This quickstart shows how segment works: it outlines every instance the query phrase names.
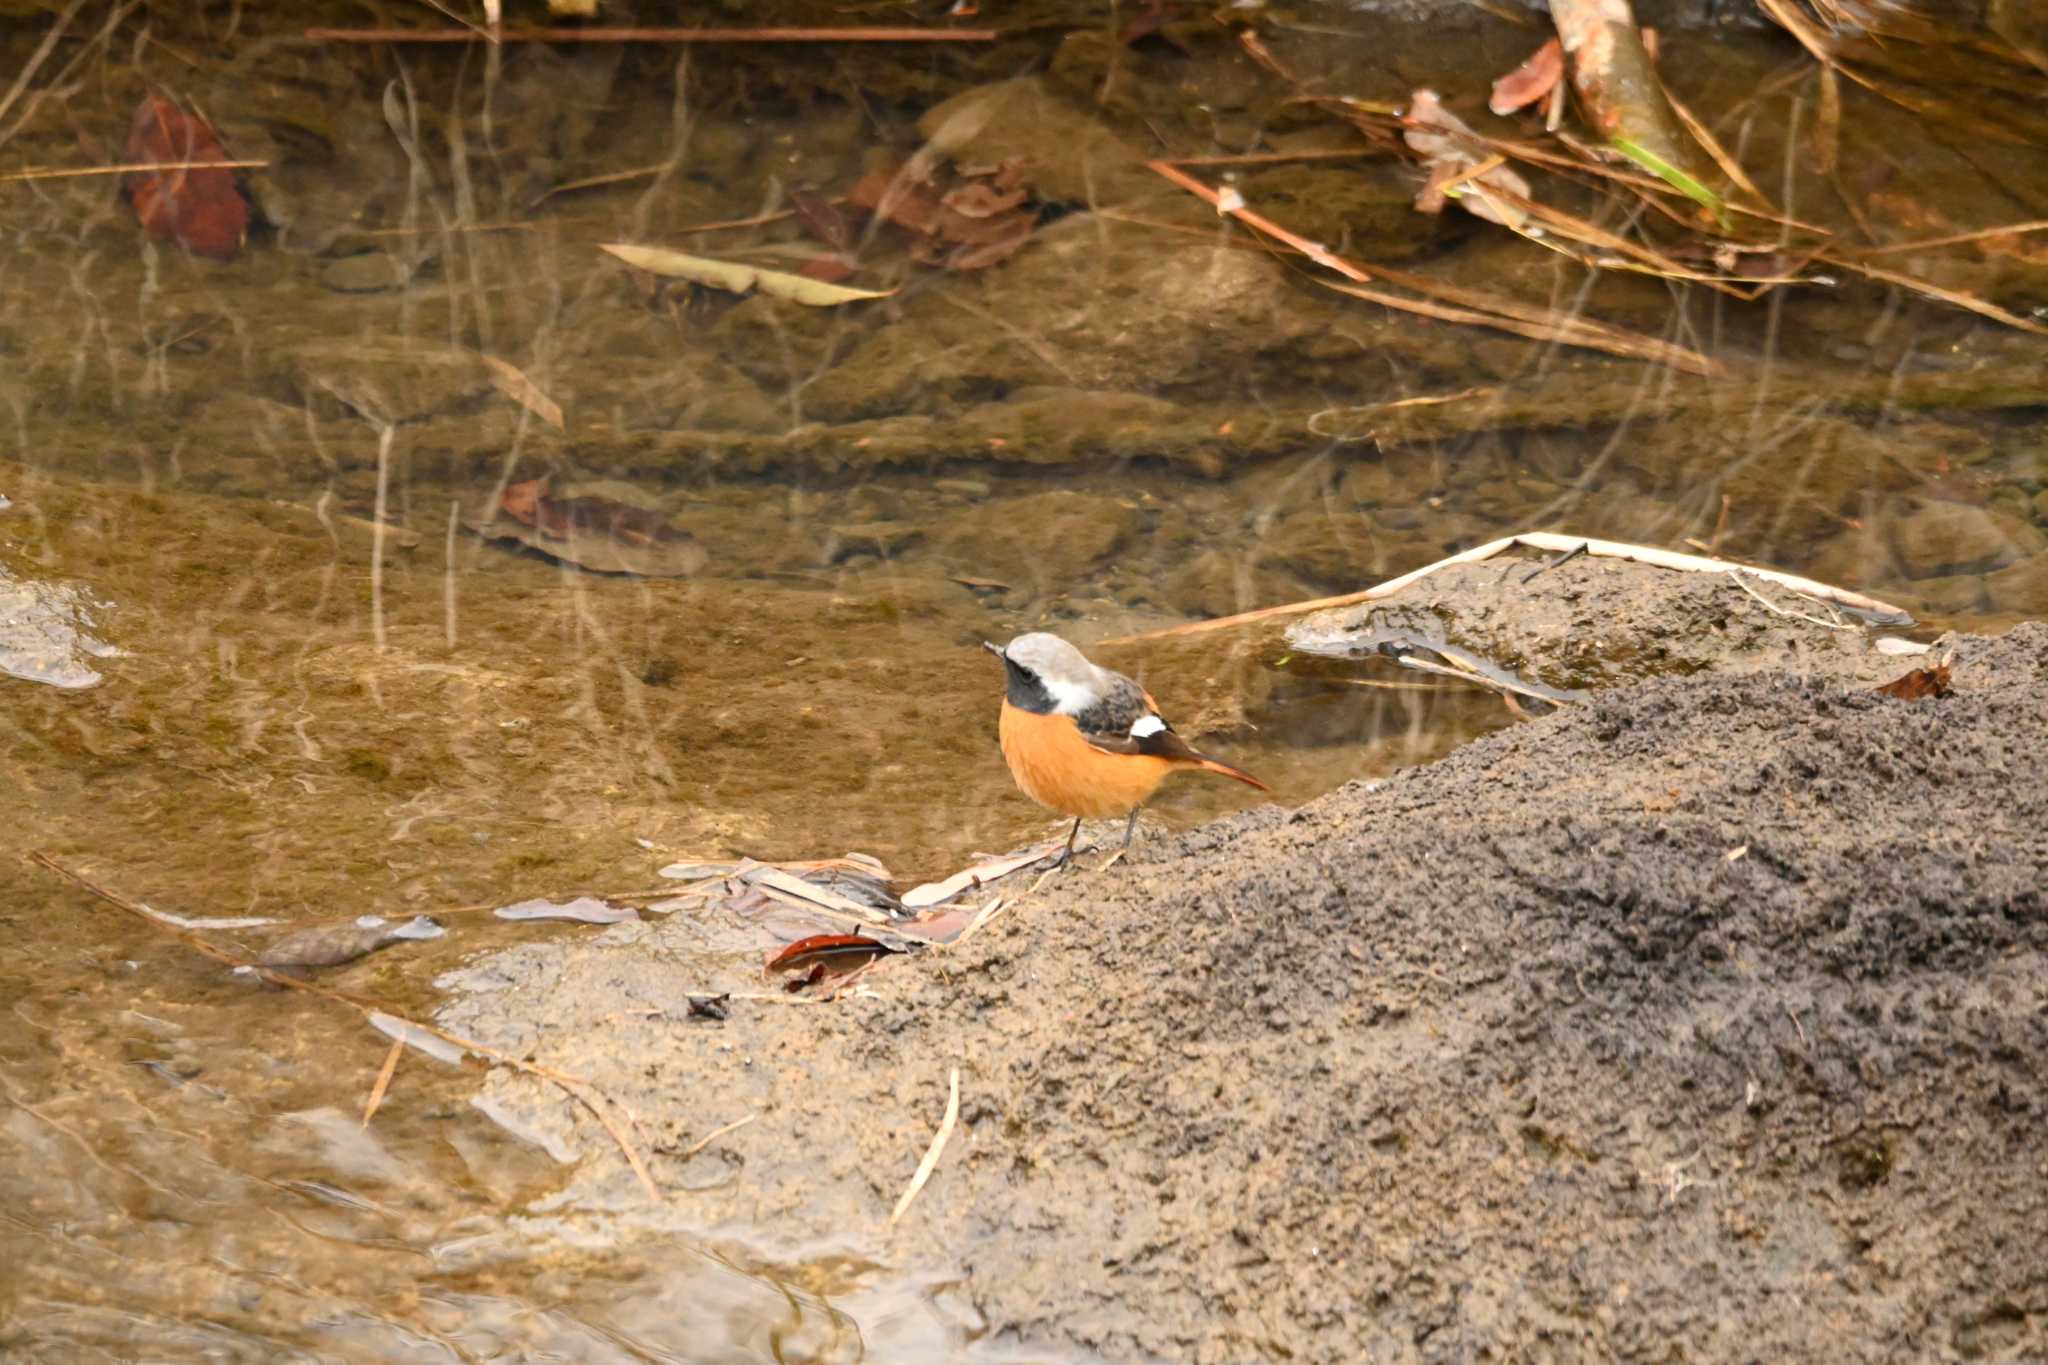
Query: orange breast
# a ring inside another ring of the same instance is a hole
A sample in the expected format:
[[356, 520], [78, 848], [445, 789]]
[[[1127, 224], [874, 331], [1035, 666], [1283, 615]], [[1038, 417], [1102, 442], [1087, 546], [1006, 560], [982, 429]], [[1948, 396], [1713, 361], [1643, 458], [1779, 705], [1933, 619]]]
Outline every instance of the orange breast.
[[999, 730], [1003, 752], [1018, 786], [1036, 802], [1068, 815], [1089, 818], [1104, 818], [1128, 814], [1147, 800], [1174, 765], [1164, 759], [1146, 755], [1110, 755], [1089, 745], [1070, 716], [1041, 715], [1014, 707], [1006, 700], [1002, 706]]

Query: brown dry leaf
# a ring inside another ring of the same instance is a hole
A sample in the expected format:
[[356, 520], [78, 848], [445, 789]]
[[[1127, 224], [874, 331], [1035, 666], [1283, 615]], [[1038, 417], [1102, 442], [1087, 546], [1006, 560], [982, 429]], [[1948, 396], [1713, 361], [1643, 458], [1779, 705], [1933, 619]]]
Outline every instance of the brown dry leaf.
[[1487, 155], [1476, 133], [1444, 107], [1434, 92], [1423, 88], [1413, 93], [1406, 121], [1405, 140], [1423, 158], [1432, 178], [1418, 200], [1418, 208], [1433, 213], [1445, 193], [1478, 218], [1519, 229], [1527, 217], [1523, 212], [1489, 195], [1488, 190], [1502, 190], [1520, 200], [1532, 199], [1531, 185], [1501, 159]]
[[1945, 697], [1951, 693], [1952, 654], [1945, 656], [1933, 666], [1913, 670], [1874, 690], [1903, 701], [1917, 701]]
[[1022, 176], [1022, 163], [1014, 159], [999, 164], [941, 171], [915, 162], [871, 170], [847, 193], [847, 202], [912, 235], [911, 255], [916, 261], [955, 271], [981, 270], [1009, 258], [1030, 238], [1039, 217]]
[[688, 530], [674, 524], [669, 513], [644, 491], [618, 481], [598, 481], [568, 485], [556, 493], [547, 477], [507, 486], [497, 511], [491, 518], [470, 523], [469, 529], [488, 540], [517, 542], [548, 556], [596, 572], [667, 578], [690, 577], [705, 568], [709, 554]]
[[807, 187], [795, 187], [790, 192], [791, 206], [800, 224], [816, 239], [838, 252], [848, 252], [854, 247], [855, 233], [846, 216], [834, 201]]

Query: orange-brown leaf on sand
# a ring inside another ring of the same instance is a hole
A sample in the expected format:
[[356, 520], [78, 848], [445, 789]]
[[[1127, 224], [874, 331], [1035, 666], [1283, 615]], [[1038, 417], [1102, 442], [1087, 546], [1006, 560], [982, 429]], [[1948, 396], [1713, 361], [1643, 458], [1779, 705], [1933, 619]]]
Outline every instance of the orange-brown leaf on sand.
[[1489, 108], [1493, 114], [1504, 116], [1546, 98], [1563, 76], [1563, 53], [1559, 40], [1553, 36], [1519, 66], [1493, 82]]
[[248, 207], [229, 170], [178, 163], [218, 163], [227, 159], [214, 129], [204, 119], [187, 112], [168, 97], [153, 92], [145, 95], [135, 114], [125, 152], [127, 162], [169, 165], [179, 168], [133, 172], [126, 177], [126, 188], [143, 229], [158, 240], [173, 241], [191, 253], [221, 261], [232, 259], [244, 244], [249, 220]]
[[792, 971], [824, 966], [835, 972], [848, 970], [899, 950], [879, 940], [858, 934], [819, 934], [800, 939], [788, 945], [768, 961], [768, 970]]
[[1874, 689], [1884, 694], [1904, 701], [1915, 701], [1945, 697], [1951, 692], [1951, 658], [1946, 656], [1934, 666], [1912, 670], [1893, 681]]

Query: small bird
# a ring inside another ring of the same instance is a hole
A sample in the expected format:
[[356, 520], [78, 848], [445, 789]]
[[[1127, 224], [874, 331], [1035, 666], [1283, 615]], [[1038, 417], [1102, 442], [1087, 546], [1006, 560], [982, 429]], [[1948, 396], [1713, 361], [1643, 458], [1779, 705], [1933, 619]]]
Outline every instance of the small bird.
[[1006, 666], [1006, 694], [1000, 711], [1000, 744], [1013, 777], [1025, 794], [1046, 807], [1076, 817], [1060, 862], [1070, 860], [1082, 819], [1129, 814], [1123, 847], [1128, 848], [1139, 810], [1169, 773], [1178, 768], [1201, 769], [1227, 776], [1266, 792], [1271, 788], [1245, 771], [1196, 751], [1169, 726], [1151, 695], [1129, 677], [1094, 665], [1074, 645], [1051, 633], [1035, 632], [1019, 636], [1006, 646], [984, 643]]

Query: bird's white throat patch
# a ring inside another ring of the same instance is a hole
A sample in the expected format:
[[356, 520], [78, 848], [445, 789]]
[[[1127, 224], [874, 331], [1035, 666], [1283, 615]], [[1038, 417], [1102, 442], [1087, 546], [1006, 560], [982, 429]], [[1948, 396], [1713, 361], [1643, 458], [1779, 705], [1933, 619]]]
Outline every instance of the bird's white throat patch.
[[1055, 711], [1062, 714], [1078, 715], [1096, 704], [1101, 694], [1087, 683], [1073, 680], [1055, 679], [1041, 674], [1038, 680], [1055, 702]]

